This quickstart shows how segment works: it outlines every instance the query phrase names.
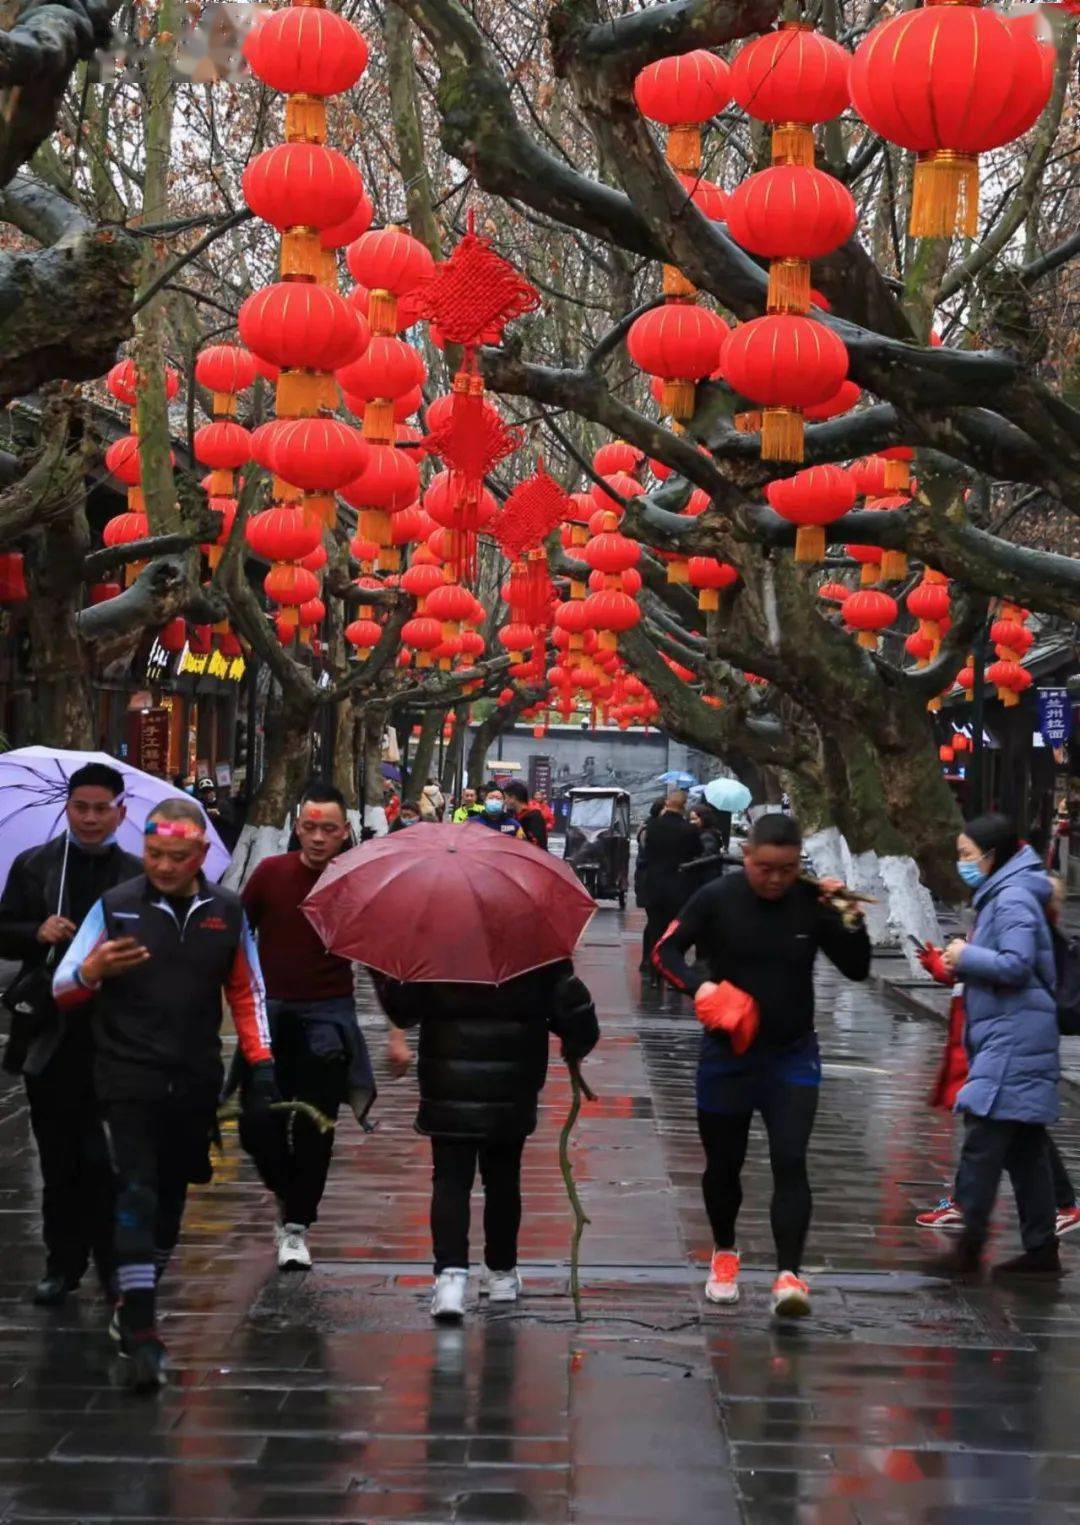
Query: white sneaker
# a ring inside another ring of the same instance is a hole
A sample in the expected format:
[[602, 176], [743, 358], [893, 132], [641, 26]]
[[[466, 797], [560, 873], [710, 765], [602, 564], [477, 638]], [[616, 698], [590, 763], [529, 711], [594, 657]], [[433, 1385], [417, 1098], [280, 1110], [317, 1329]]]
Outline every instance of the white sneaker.
[[284, 1224], [277, 1257], [278, 1268], [282, 1270], [292, 1270], [309, 1269], [312, 1264], [311, 1256], [305, 1240], [306, 1228], [297, 1224]]
[[458, 1268], [447, 1268], [435, 1278], [431, 1309], [432, 1315], [436, 1320], [455, 1323], [460, 1322], [463, 1317], [469, 1270]]
[[705, 1287], [705, 1298], [715, 1304], [733, 1304], [739, 1300], [738, 1276], [740, 1267], [739, 1253], [735, 1250], [714, 1250], [711, 1258], [709, 1275]]
[[273, 1226], [273, 1231], [275, 1250], [279, 1252], [285, 1236], [285, 1229], [283, 1224], [280, 1220], [276, 1220]]
[[507, 1272], [493, 1272], [485, 1266], [481, 1273], [479, 1290], [481, 1295], [488, 1295], [492, 1303], [513, 1303], [517, 1301], [523, 1289], [522, 1278], [516, 1268]]

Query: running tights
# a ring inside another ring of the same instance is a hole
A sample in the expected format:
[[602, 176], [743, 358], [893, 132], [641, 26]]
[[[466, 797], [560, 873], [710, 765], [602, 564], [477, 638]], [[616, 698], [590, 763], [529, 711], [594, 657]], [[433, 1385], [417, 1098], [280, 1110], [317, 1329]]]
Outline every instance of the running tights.
[[[809, 1085], [773, 1084], [761, 1109], [767, 1133], [774, 1185], [770, 1215], [779, 1271], [799, 1272], [811, 1216], [812, 1200], [806, 1164], [807, 1149], [817, 1109], [818, 1087]], [[719, 1249], [735, 1248], [735, 1224], [742, 1201], [741, 1177], [753, 1111], [733, 1115], [698, 1111], [698, 1126], [707, 1161], [701, 1184], [715, 1245]]]

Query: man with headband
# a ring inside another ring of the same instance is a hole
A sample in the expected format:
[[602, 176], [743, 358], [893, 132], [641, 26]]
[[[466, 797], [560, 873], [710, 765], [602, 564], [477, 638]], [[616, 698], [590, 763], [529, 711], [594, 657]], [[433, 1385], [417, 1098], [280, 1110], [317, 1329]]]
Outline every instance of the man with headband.
[[246, 1103], [261, 1111], [277, 1099], [262, 983], [255, 946], [238, 896], [207, 881], [201, 870], [208, 847], [204, 814], [194, 800], [168, 799], [147, 816], [142, 876], [109, 891], [94, 905], [58, 969], [53, 988], [58, 1006], [76, 1019], [76, 1007], [91, 1002], [95, 1044], [95, 1078], [116, 1178], [117, 1196], [115, 1245], [120, 1304], [114, 1326], [124, 1355], [131, 1358], [130, 1381], [135, 1390], [152, 1391], [164, 1382], [165, 1349], [155, 1327], [155, 1289], [178, 1238], [188, 1184], [211, 1179], [209, 1153], [223, 1078], [220, 1032], [223, 992], [228, 1000], [241, 1049], [253, 1072]]
[[12, 864], [0, 903], [0, 957], [22, 960], [22, 969], [5, 996], [13, 1015], [3, 1068], [23, 1076], [42, 1177], [42, 1227], [46, 1256], [45, 1272], [32, 1297], [39, 1306], [60, 1306], [79, 1283], [92, 1256], [103, 1291], [113, 1296], [113, 1179], [93, 1086], [91, 1025], [84, 1020], [66, 1021], [55, 1005], [51, 987], [57, 964], [89, 911], [107, 890], [142, 873], [140, 861], [117, 845], [116, 834], [125, 816], [123, 775], [105, 763], [91, 762], [75, 770], [67, 781], [66, 830], [43, 845], [20, 853]]

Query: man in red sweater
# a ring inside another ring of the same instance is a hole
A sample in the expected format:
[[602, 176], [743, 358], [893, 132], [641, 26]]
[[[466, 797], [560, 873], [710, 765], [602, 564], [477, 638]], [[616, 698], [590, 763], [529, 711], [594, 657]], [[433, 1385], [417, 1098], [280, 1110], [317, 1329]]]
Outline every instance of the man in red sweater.
[[[259, 955], [265, 981], [277, 1083], [283, 1098], [305, 1101], [335, 1120], [341, 1103], [347, 1100], [361, 1122], [375, 1097], [375, 1085], [366, 1045], [356, 1018], [352, 966], [348, 961], [326, 951], [300, 906], [330, 861], [350, 844], [345, 799], [334, 786], [313, 783], [302, 796], [296, 830], [300, 850], [269, 858], [258, 865], [243, 891], [243, 906], [258, 939]], [[312, 1265], [305, 1232], [316, 1220], [332, 1154], [333, 1132], [322, 1133], [302, 1112], [273, 1120], [282, 1130], [272, 1149], [254, 1149], [261, 1172], [278, 1199], [280, 1218], [276, 1231], [280, 1269], [307, 1269]]]

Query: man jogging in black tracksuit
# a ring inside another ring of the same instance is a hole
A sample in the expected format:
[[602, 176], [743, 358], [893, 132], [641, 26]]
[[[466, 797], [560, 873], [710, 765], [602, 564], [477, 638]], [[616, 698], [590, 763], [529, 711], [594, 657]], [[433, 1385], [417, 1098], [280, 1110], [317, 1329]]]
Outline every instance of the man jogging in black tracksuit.
[[[786, 815], [768, 814], [754, 824], [744, 850], [744, 872], [725, 876], [695, 893], [654, 948], [656, 968], [677, 988], [694, 994], [699, 1009], [717, 996], [717, 982], [726, 981], [757, 1001], [759, 1020], [757, 1036], [738, 1057], [726, 1032], [707, 1029], [703, 1035], [697, 1078], [698, 1126], [707, 1161], [701, 1184], [715, 1244], [705, 1296], [717, 1304], [737, 1302], [739, 1260], [734, 1229], [742, 1197], [740, 1179], [753, 1112], [759, 1110], [766, 1125], [774, 1183], [771, 1218], [779, 1271], [773, 1287], [773, 1312], [787, 1317], [809, 1313], [809, 1289], [798, 1273], [813, 1206], [805, 1160], [816, 1112], [821, 1070], [814, 1020], [813, 969], [819, 948], [850, 980], [867, 978], [872, 949], [861, 916], [848, 910], [848, 923], [830, 899], [843, 885], [830, 879], [816, 886], [800, 880], [801, 833], [796, 822]], [[690, 967], [684, 955], [694, 946], [698, 962]]]
[[248, 1105], [260, 1110], [277, 1098], [256, 949], [237, 895], [208, 883], [201, 871], [208, 847], [205, 816], [192, 800], [166, 800], [147, 816], [142, 876], [109, 891], [94, 905], [57, 971], [53, 990], [60, 1010], [73, 1010], [93, 997], [96, 1087], [104, 1115], [117, 1186], [115, 1250], [121, 1303], [117, 1322], [123, 1355], [131, 1357], [130, 1382], [137, 1390], [153, 1390], [164, 1381], [165, 1350], [155, 1328], [155, 1286], [177, 1241], [188, 1184], [211, 1179], [209, 1152], [223, 1077], [220, 1034], [223, 992], [227, 996], [241, 1049], [254, 1071], [248, 1094]]
[[93, 1086], [91, 1029], [86, 1021], [65, 1021], [53, 1000], [51, 985], [56, 966], [93, 904], [110, 888], [143, 872], [140, 861], [117, 846], [115, 836], [124, 817], [124, 779], [118, 769], [92, 762], [75, 771], [67, 781], [66, 832], [47, 843], [19, 854], [12, 864], [0, 903], [0, 956], [22, 960], [22, 968], [6, 995], [14, 1014], [3, 1066], [10, 1072], [23, 1074], [42, 1176], [42, 1226], [46, 1255], [45, 1273], [34, 1291], [35, 1303], [58, 1307], [78, 1284], [92, 1256], [103, 1291], [113, 1295], [113, 1180]]

